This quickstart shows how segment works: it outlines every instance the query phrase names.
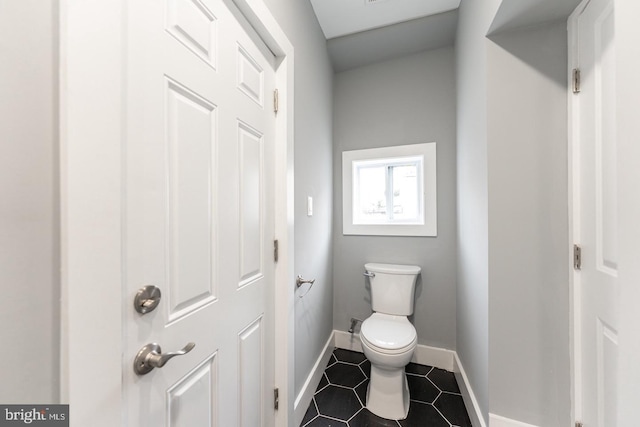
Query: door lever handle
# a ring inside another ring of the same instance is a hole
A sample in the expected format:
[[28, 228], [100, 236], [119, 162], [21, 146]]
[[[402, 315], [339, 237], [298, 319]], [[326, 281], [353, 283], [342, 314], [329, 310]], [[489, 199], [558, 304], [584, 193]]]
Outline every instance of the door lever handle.
[[137, 375], [144, 375], [150, 372], [155, 368], [162, 368], [168, 361], [174, 357], [183, 355], [191, 351], [195, 347], [195, 343], [189, 342], [185, 347], [178, 351], [165, 353], [163, 354], [160, 346], [156, 343], [150, 343], [146, 345], [139, 351], [134, 360], [134, 370]]

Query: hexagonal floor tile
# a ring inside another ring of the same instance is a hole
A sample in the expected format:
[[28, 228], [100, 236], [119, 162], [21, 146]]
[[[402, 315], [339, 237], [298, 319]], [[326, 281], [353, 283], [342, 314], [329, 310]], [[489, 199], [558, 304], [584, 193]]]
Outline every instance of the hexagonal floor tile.
[[366, 358], [363, 353], [342, 349], [336, 348], [333, 353], [338, 361], [346, 362], [356, 364], [363, 362]]
[[348, 424], [345, 422], [328, 418], [321, 416], [319, 416], [309, 423], [303, 427], [348, 427]]
[[360, 402], [353, 389], [349, 389], [332, 385], [330, 385], [316, 394], [315, 399], [317, 406], [318, 412], [323, 415], [344, 420], [348, 420], [362, 408]]
[[337, 360], [334, 353], [330, 357], [329, 362], [328, 360], [327, 366], [330, 366], [338, 362], [337, 361]]
[[367, 378], [370, 378], [371, 364], [369, 360], [365, 360], [359, 365], [363, 372]]
[[312, 400], [306, 413], [301, 423], [302, 427], [318, 415], [314, 401]]
[[412, 401], [407, 418], [399, 421], [400, 426], [405, 427], [423, 427], [427, 426], [432, 427], [450, 427], [450, 425], [438, 412], [432, 405]]
[[366, 394], [369, 381], [371, 365], [363, 353], [340, 349], [335, 349], [322, 376], [313, 399], [300, 426], [309, 427], [424, 427], [472, 427], [453, 373], [429, 366], [411, 363], [406, 368], [408, 384], [410, 389], [411, 401], [410, 411], [406, 420], [387, 420], [376, 416], [366, 409]]
[[459, 388], [455, 378], [455, 375], [451, 372], [436, 368], [432, 369], [427, 376], [441, 391], [443, 391], [460, 394]]
[[331, 384], [353, 388], [366, 379], [366, 377], [358, 366], [339, 362], [326, 369], [325, 373]]
[[398, 422], [394, 420], [390, 420], [382, 418], [372, 413], [364, 407], [356, 416], [349, 420], [349, 427], [397, 427], [399, 426]]
[[469, 418], [461, 395], [447, 393], [443, 393], [435, 400], [434, 405], [445, 417], [452, 425], [463, 427], [470, 427], [472, 426]]
[[420, 377], [411, 375], [407, 375], [407, 379], [410, 393], [410, 399], [413, 400], [425, 403], [432, 403], [441, 392], [425, 377]]
[[[327, 378], [325, 374], [323, 374], [316, 390], [316, 392], [319, 391], [328, 385], [329, 385], [328, 379]], [[326, 374], [326, 371], [325, 372]]]
[[424, 376], [428, 374], [432, 369], [432, 367], [431, 366], [421, 365], [414, 363], [409, 363], [405, 368], [405, 372], [409, 374], [412, 374]]
[[369, 381], [367, 380], [362, 383], [355, 388], [355, 391], [363, 407], [366, 406], [366, 398], [368, 387]]

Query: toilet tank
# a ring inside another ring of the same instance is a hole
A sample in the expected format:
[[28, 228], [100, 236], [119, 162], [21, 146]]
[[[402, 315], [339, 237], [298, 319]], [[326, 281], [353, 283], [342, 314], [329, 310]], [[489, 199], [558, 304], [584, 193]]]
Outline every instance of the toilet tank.
[[372, 308], [374, 312], [378, 312], [387, 314], [407, 316], [413, 314], [415, 286], [417, 278], [421, 271], [420, 267], [416, 266], [392, 264], [368, 263], [364, 265], [366, 272], [370, 273], [369, 279], [371, 287]]

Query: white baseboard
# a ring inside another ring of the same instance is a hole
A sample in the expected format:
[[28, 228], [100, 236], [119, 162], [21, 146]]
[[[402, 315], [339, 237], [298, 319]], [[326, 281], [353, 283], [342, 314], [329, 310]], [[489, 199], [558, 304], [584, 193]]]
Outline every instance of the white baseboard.
[[311, 401], [334, 349], [334, 331], [329, 337], [322, 351], [312, 369], [294, 403], [294, 414], [295, 426], [299, 426], [302, 421]]
[[490, 427], [538, 427], [534, 425], [521, 422], [497, 415], [489, 413], [489, 417], [490, 423]]
[[355, 333], [353, 334], [343, 331], [335, 330], [333, 331], [334, 339], [334, 346], [338, 348], [360, 352], [363, 352], [361, 342], [358, 334]]
[[413, 355], [412, 362], [423, 365], [433, 366], [437, 368], [449, 371], [453, 371], [454, 365], [454, 359], [455, 353], [454, 351], [440, 348], [423, 345], [418, 345]]
[[453, 370], [465, 404], [471, 423], [473, 427], [487, 427], [479, 405], [471, 387], [467, 376], [459, 358], [456, 352], [454, 353], [455, 361]]

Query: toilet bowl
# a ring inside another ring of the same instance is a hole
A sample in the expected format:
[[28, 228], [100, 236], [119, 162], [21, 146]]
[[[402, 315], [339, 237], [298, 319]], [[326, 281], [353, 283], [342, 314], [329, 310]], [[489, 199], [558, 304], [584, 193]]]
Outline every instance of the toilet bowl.
[[397, 420], [406, 418], [409, 408], [410, 396], [404, 367], [411, 361], [417, 342], [417, 332], [406, 316], [413, 314], [413, 302], [416, 279], [421, 270], [419, 266], [367, 263], [365, 275], [369, 276], [373, 314], [361, 324], [360, 338], [365, 356], [371, 363], [371, 374], [367, 392], [366, 407], [369, 411], [383, 418]]
[[410, 362], [417, 344], [417, 335], [414, 327], [405, 316], [399, 316], [375, 313], [362, 323], [360, 335], [364, 354], [371, 363], [371, 371], [370, 380], [367, 392], [367, 409], [380, 417], [388, 419], [405, 419], [409, 409], [410, 396], [404, 368]]

